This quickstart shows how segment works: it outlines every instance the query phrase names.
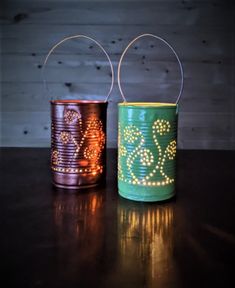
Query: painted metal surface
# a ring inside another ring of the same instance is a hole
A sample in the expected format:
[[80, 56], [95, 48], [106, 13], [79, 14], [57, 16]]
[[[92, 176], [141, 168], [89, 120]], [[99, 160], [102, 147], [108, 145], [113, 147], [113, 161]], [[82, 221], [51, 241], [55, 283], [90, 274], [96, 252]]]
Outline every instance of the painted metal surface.
[[114, 75], [113, 66], [110, 58], [106, 51], [100, 43], [94, 39], [85, 35], [78, 34], [64, 38], [53, 46], [48, 53], [45, 59], [42, 69], [42, 73], [45, 90], [50, 94], [45, 75], [45, 68], [49, 58], [56, 48], [67, 41], [82, 38], [94, 42], [100, 48], [107, 58], [110, 66], [111, 74], [111, 84], [107, 95], [104, 101], [81, 100], [73, 99], [55, 100], [51, 101], [51, 160], [52, 180], [55, 186], [62, 188], [76, 189], [81, 188], [86, 188], [95, 186], [100, 183], [104, 175], [105, 164], [106, 132], [106, 119], [108, 100], [113, 88], [114, 80]]
[[[175, 50], [167, 41], [160, 37], [152, 34], [142, 34], [131, 41], [124, 50], [120, 58], [117, 75], [119, 89], [124, 102], [118, 105], [119, 111], [118, 160], [118, 184], [119, 194], [123, 197], [131, 200], [151, 202], [165, 200], [174, 196], [175, 192], [175, 184], [176, 172], [175, 165], [177, 141], [178, 103], [182, 94], [184, 83], [184, 76], [182, 64]], [[127, 102], [121, 84], [121, 67], [122, 61], [127, 51], [134, 42], [143, 37], [152, 37], [163, 42], [174, 54], [178, 62], [181, 74], [181, 83], [179, 92], [175, 103], [139, 102]]]
[[51, 101], [51, 117], [52, 121], [51, 126], [51, 166], [53, 182], [56, 186], [64, 188], [79, 188], [90, 187], [98, 184], [101, 180], [104, 174], [105, 164], [106, 128], [106, 122], [107, 102], [73, 100], [69, 101], [63, 100], [57, 100], [55, 101]]
[[174, 104], [170, 105], [147, 103], [140, 104], [132, 103], [123, 103], [119, 105], [119, 141], [118, 145], [119, 149], [118, 160], [118, 185], [120, 195], [131, 200], [144, 201], [160, 201], [170, 198], [174, 195], [175, 183], [175, 167], [176, 147], [177, 125], [177, 105]]

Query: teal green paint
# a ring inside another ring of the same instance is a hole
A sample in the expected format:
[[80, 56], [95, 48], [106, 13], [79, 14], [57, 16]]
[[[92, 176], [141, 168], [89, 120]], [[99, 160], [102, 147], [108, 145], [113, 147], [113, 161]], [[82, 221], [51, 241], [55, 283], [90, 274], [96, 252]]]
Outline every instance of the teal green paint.
[[138, 201], [161, 201], [171, 198], [175, 192], [175, 167], [177, 124], [177, 113], [178, 108], [176, 104], [152, 103], [125, 103], [119, 104], [119, 132], [118, 155], [118, 182], [119, 194], [125, 198]]

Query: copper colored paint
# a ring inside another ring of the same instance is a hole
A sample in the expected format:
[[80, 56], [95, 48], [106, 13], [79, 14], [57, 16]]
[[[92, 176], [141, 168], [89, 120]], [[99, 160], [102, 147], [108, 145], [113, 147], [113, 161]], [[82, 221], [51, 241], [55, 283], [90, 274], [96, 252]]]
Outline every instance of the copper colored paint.
[[107, 102], [101, 101], [71, 100], [53, 100], [51, 103], [51, 163], [52, 177], [54, 185], [58, 187], [73, 189], [91, 187], [100, 183], [103, 178], [105, 167], [106, 130], [106, 120]]

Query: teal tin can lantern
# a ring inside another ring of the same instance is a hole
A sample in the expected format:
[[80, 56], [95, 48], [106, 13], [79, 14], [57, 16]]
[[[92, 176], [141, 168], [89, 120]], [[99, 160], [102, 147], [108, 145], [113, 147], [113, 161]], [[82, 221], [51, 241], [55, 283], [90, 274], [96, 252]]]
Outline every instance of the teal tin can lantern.
[[[183, 89], [184, 76], [181, 62], [177, 54], [171, 45], [166, 40], [152, 34], [143, 34], [131, 41], [122, 54], [119, 63], [117, 76], [119, 89], [124, 102], [118, 105], [119, 110], [118, 145], [118, 184], [119, 194], [123, 197], [131, 200], [151, 202], [165, 200], [173, 197], [175, 193], [176, 171], [177, 128], [178, 112], [178, 105]], [[121, 86], [120, 74], [122, 61], [129, 47], [138, 39], [147, 36], [153, 37], [164, 42], [173, 52], [179, 64], [181, 75], [181, 84], [179, 94], [175, 103], [127, 102]]]

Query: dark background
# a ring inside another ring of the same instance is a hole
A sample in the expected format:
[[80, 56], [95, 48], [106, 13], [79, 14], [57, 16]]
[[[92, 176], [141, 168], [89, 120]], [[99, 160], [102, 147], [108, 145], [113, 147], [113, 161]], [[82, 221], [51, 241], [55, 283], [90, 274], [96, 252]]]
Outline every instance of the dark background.
[[[2, 133], [1, 146], [50, 147], [50, 99], [63, 98], [102, 99], [106, 96], [110, 83], [110, 72], [107, 60], [97, 47], [91, 42], [84, 40], [70, 41], [58, 48], [50, 59], [46, 74], [51, 92], [49, 97], [45, 92], [41, 77], [42, 64], [46, 54], [53, 45], [64, 37], [76, 34], [86, 34], [101, 42], [109, 54], [116, 69], [117, 63], [124, 48], [134, 37], [142, 33], [153, 33], [162, 37], [169, 41], [179, 54], [185, 68], [185, 87], [180, 104], [179, 131], [178, 146], [182, 149], [234, 149], [235, 145], [234, 54], [234, 1], [180, 1], [176, 0], [154, 1], [71, 1], [46, 1], [13, 1], [9, 0], [2, 3], [1, 14], [2, 33], [1, 40], [1, 85]], [[168, 48], [152, 38], [144, 38], [132, 46], [123, 63], [122, 83], [128, 101], [175, 101], [179, 88], [180, 75], [176, 61]], [[108, 147], [116, 147], [117, 133], [117, 103], [122, 101], [116, 83], [110, 99], [108, 114]]]

